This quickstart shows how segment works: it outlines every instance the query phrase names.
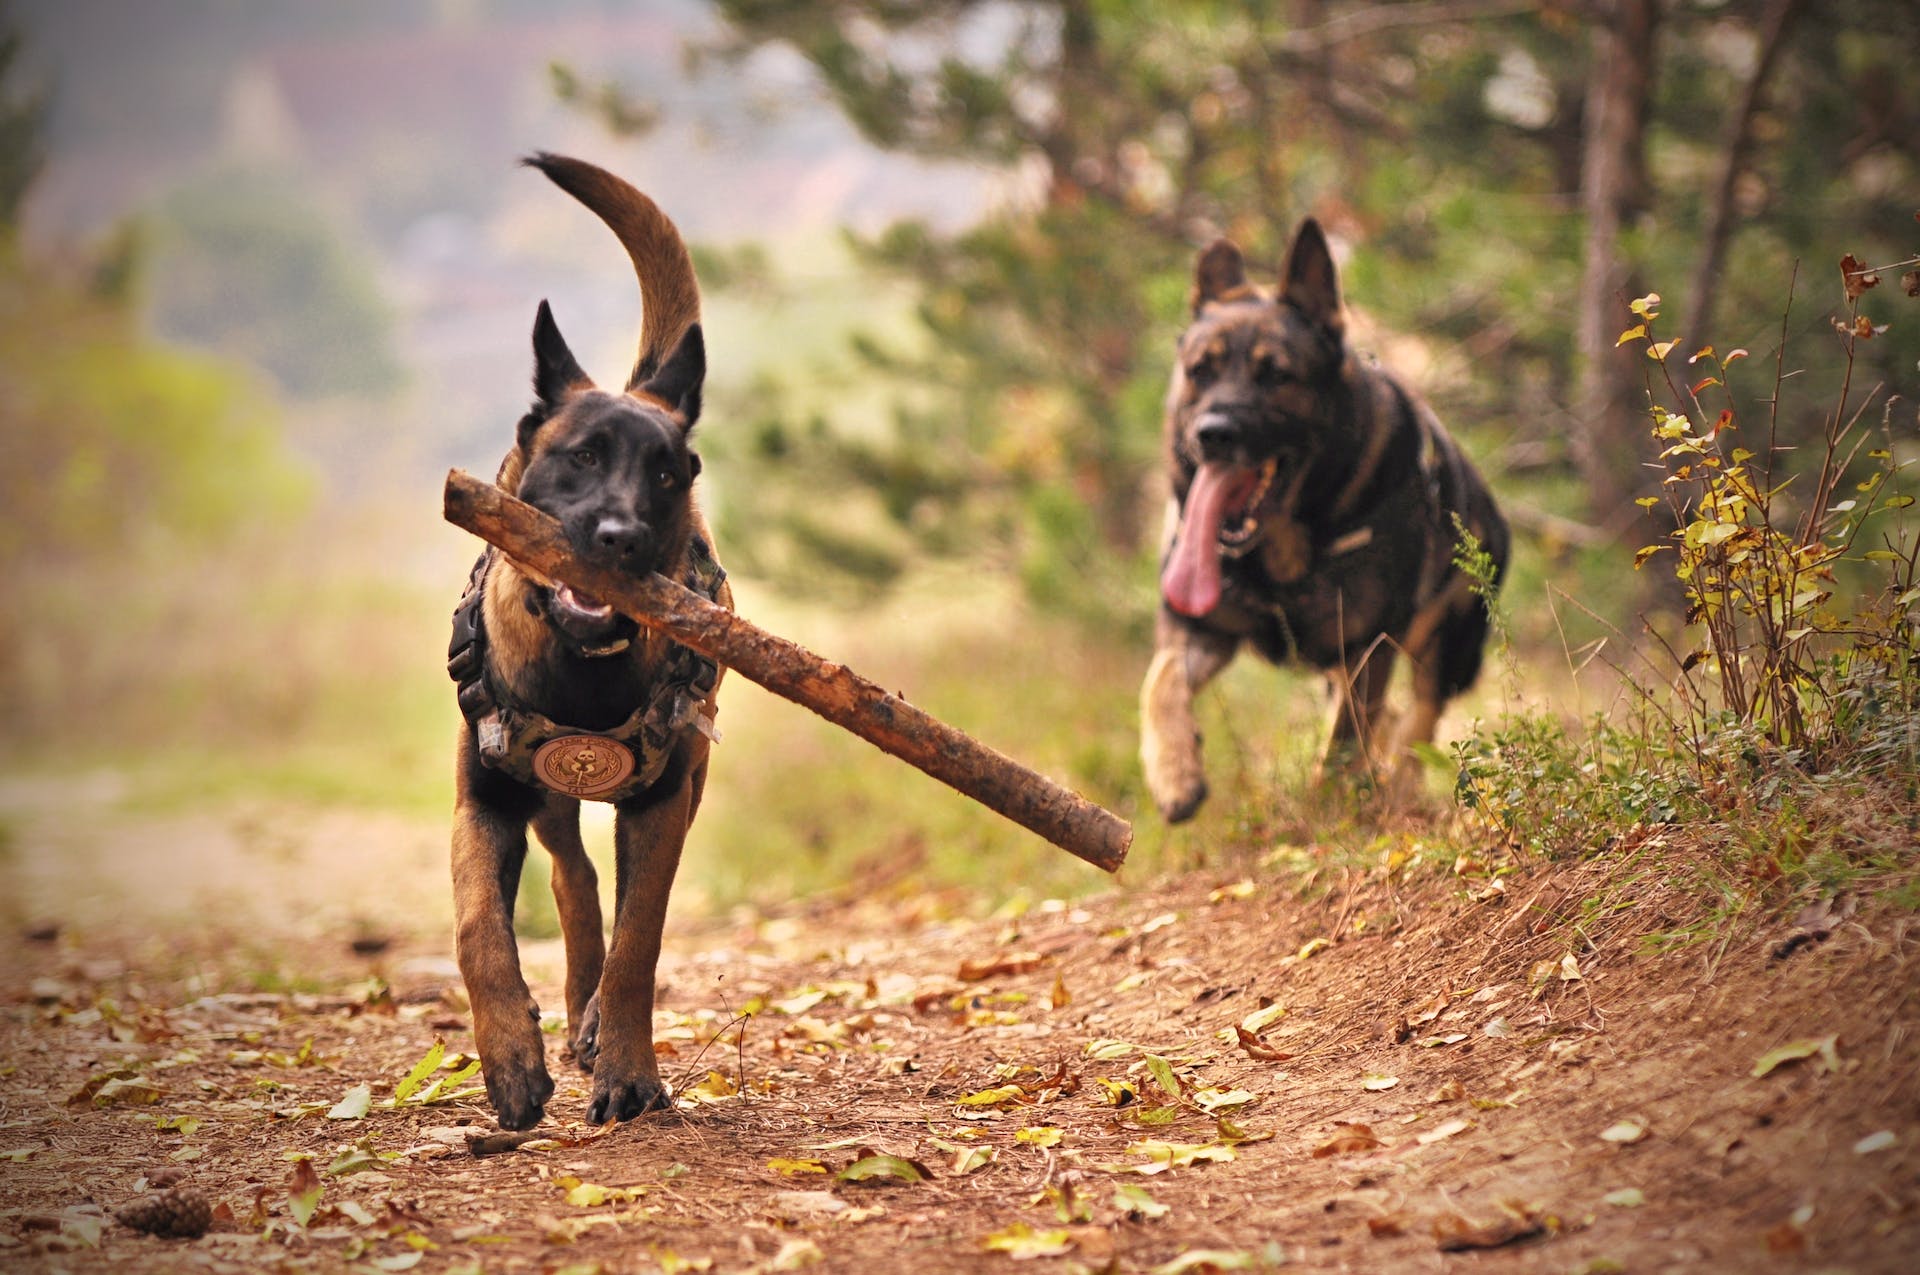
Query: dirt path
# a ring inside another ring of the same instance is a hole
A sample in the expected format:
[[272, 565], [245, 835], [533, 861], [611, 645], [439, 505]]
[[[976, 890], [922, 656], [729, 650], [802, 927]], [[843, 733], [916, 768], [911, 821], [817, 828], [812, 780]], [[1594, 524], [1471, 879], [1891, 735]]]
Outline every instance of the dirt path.
[[[195, 944], [171, 934], [25, 941], [9, 959], [0, 1061], [0, 1264], [11, 1270], [541, 1271], [991, 1269], [1025, 1258], [1034, 1270], [1742, 1270], [1905, 1271], [1920, 1245], [1920, 928], [1909, 914], [1863, 909], [1819, 941], [1779, 924], [1657, 958], [1635, 954], [1659, 904], [1582, 918], [1597, 869], [1514, 875], [1482, 903], [1445, 875], [1346, 874], [1291, 864], [1120, 890], [1078, 906], [1047, 903], [1014, 920], [946, 921], [935, 900], [841, 903], [674, 936], [656, 1030], [682, 1108], [608, 1131], [581, 1126], [587, 1087], [549, 1039], [559, 1089], [536, 1143], [478, 1159], [466, 1139], [493, 1128], [483, 1099], [384, 1105], [437, 1038], [453, 1053], [472, 1047], [464, 1004], [442, 940], [405, 941], [362, 957], [335, 935], [239, 946], [211, 918]], [[138, 1235], [110, 1217], [171, 1175], [219, 1209], [212, 1233], [191, 1242]], [[293, 991], [224, 991], [265, 949], [298, 978]], [[559, 1004], [556, 945], [529, 944], [525, 956], [544, 1004]], [[1751, 1075], [1776, 1046], [1832, 1038], [1832, 1071], [1819, 1053]]]

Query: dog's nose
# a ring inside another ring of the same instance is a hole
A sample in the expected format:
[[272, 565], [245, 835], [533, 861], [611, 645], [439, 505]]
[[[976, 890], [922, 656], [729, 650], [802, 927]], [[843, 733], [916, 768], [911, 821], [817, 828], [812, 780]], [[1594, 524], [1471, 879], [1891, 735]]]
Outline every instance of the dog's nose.
[[608, 516], [599, 519], [594, 530], [593, 543], [602, 554], [627, 562], [641, 559], [650, 547], [651, 531], [644, 523], [627, 518]]
[[1219, 413], [1208, 413], [1197, 422], [1194, 437], [1203, 459], [1210, 461], [1225, 460], [1229, 458], [1240, 442], [1241, 434], [1239, 427], [1230, 417]]

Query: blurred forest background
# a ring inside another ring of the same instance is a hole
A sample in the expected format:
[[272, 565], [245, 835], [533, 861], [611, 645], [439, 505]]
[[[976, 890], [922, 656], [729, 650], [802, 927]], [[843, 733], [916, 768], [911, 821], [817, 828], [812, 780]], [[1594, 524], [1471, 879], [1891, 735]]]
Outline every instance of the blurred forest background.
[[[1770, 398], [1782, 343], [1781, 441], [1818, 437], [1844, 372], [1840, 254], [1888, 264], [1920, 252], [1920, 10], [1906, 0], [1584, 0], [1130, 4], [1119, 0], [401, 0], [389, 2], [14, 0], [0, 8], [0, 854], [17, 920], [72, 904], [77, 882], [136, 881], [153, 907], [202, 908], [276, 863], [309, 891], [307, 923], [391, 925], [441, 914], [455, 706], [442, 666], [446, 623], [475, 546], [437, 519], [445, 468], [492, 472], [528, 395], [530, 320], [545, 296], [591, 372], [623, 367], [639, 317], [628, 267], [606, 231], [513, 160], [536, 148], [593, 158], [653, 194], [698, 246], [713, 367], [701, 486], [745, 615], [902, 690], [922, 706], [1136, 818], [1146, 866], [1204, 859], [1220, 841], [1304, 838], [1300, 790], [1321, 712], [1313, 679], [1239, 665], [1205, 707], [1217, 799], [1190, 828], [1161, 829], [1139, 786], [1134, 698], [1155, 606], [1159, 409], [1196, 248], [1229, 233], [1270, 273], [1299, 218], [1312, 213], [1332, 232], [1361, 344], [1422, 390], [1479, 461], [1521, 532], [1506, 602], [1513, 652], [1443, 724], [1456, 734], [1520, 701], [1581, 715], [1609, 701], [1567, 675], [1572, 649], [1671, 601], [1631, 560], [1665, 529], [1633, 502], [1651, 489], [1645, 347], [1615, 347], [1633, 296], [1662, 293], [1664, 337], [1752, 351], [1737, 387], [1750, 402]], [[1094, 873], [738, 679], [727, 687], [714, 785], [681, 874], [683, 907], [768, 901], [849, 884], [907, 895], [958, 882], [990, 902], [1091, 887]], [[1877, 336], [1854, 347], [1853, 392], [1912, 442], [1920, 309], [1898, 303], [1890, 272]], [[418, 895], [363, 887], [417, 869]]]

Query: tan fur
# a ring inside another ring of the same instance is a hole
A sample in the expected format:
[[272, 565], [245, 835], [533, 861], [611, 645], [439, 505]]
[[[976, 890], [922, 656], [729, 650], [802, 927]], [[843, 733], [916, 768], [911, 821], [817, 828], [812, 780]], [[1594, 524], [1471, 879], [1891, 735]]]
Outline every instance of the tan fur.
[[[704, 791], [710, 745], [707, 736], [690, 730], [675, 745], [680, 784], [619, 806], [614, 835], [619, 872], [611, 947], [606, 946], [597, 875], [580, 839], [577, 801], [549, 793], [530, 820], [512, 819], [477, 795], [480, 769], [473, 729], [468, 726], [458, 738], [461, 759], [452, 846], [458, 960], [473, 1008], [474, 1030], [492, 1101], [503, 1122], [521, 1128], [538, 1119], [552, 1092], [536, 1010], [521, 972], [511, 919], [512, 897], [530, 826], [553, 860], [552, 881], [567, 959], [566, 1000], [570, 1039], [578, 1060], [594, 1071], [592, 1110], [623, 1118], [666, 1103], [651, 1038], [654, 979], [667, 903], [687, 830]], [[699, 293], [690, 257], [673, 224], [650, 199], [616, 177], [581, 162], [545, 155], [538, 162], [549, 177], [599, 216], [617, 235], [635, 267], [645, 307], [639, 351], [627, 393], [686, 425], [675, 409], [642, 387], [700, 317]], [[486, 576], [484, 606], [489, 676], [510, 695], [524, 694], [554, 634], [526, 605], [538, 583], [505, 556], [495, 556]], [[544, 426], [508, 454], [497, 473], [497, 485], [514, 494], [554, 431]], [[651, 681], [672, 644], [643, 627], [620, 658], [635, 662], [641, 685]], [[595, 386], [585, 378], [565, 388], [551, 420]], [[692, 534], [712, 542], [698, 507], [688, 510]], [[731, 609], [733, 592], [723, 582], [715, 601]], [[662, 570], [678, 579], [688, 567], [684, 560]]]

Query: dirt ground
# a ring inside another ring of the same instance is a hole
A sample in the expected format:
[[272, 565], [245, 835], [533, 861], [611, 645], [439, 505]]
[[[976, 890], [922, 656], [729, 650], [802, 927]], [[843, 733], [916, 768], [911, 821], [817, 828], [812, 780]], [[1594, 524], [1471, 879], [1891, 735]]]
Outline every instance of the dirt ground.
[[[1120, 885], [1091, 899], [961, 920], [955, 900], [889, 888], [883, 898], [817, 900], [783, 915], [674, 922], [655, 1031], [679, 1109], [605, 1130], [583, 1125], [587, 1083], [548, 1036], [558, 1090], [534, 1142], [484, 1156], [491, 1112], [457, 1075], [473, 1037], [438, 900], [412, 928], [391, 898], [364, 917], [333, 909], [290, 851], [280, 910], [307, 918], [270, 929], [214, 906], [160, 920], [132, 902], [9, 934], [0, 1040], [0, 1268], [23, 1271], [295, 1271], [548, 1272], [866, 1270], [1203, 1271], [1287, 1267], [1333, 1271], [1914, 1271], [1920, 1243], [1920, 920], [1867, 899], [1793, 916], [1753, 913], [1719, 940], [1654, 953], [1644, 936], [1673, 928], [1692, 902], [1659, 885], [1606, 910], [1588, 907], [1611, 869], [1599, 864], [1522, 869], [1500, 878], [1415, 865], [1340, 870], [1306, 849], [1238, 869]], [[198, 1239], [156, 1239], [113, 1217], [169, 1184], [214, 1206], [213, 1229]], [[522, 945], [542, 1004], [561, 1004], [558, 943]], [[445, 1066], [409, 1088], [405, 1078], [439, 1040]], [[429, 852], [403, 837], [397, 872]]]

